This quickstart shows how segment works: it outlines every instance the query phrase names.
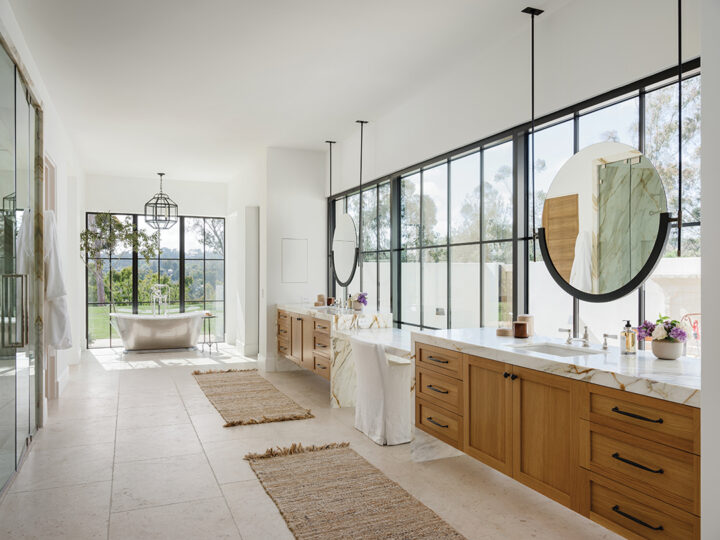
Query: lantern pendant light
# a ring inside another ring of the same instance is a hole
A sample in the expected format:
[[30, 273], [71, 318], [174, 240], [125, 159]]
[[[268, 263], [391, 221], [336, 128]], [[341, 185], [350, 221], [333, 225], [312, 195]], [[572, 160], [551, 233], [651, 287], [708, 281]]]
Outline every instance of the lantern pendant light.
[[153, 196], [144, 206], [145, 222], [151, 227], [155, 229], [168, 229], [174, 226], [178, 220], [178, 205], [167, 195], [163, 191], [162, 185], [164, 173], [157, 173], [160, 178], [160, 191]]

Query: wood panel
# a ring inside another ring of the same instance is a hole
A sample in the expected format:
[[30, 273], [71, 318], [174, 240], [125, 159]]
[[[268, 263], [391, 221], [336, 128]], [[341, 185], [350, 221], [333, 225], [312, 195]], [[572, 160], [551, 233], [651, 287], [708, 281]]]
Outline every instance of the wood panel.
[[670, 446], [697, 454], [700, 454], [700, 409], [684, 405], [587, 383], [581, 415], [592, 422], [601, 424]]
[[314, 371], [315, 366], [314, 361], [314, 338], [313, 340], [314, 330], [313, 321], [311, 317], [302, 316], [302, 333], [303, 337], [302, 348], [302, 358], [301, 365], [308, 370]]
[[459, 415], [463, 415], [463, 381], [455, 379], [427, 369], [418, 367], [416, 370], [416, 395], [428, 401], [444, 408]]
[[589, 506], [587, 513], [591, 519], [627, 538], [674, 539], [700, 539], [700, 518], [610, 480], [594, 473], [587, 473], [587, 484]]
[[464, 442], [463, 451], [491, 466], [507, 474], [512, 475], [512, 379], [504, 374], [510, 372], [510, 366], [492, 360], [466, 355], [464, 359], [464, 382], [465, 388], [464, 411]]
[[463, 417], [416, 397], [416, 427], [459, 449], [463, 449]]
[[463, 367], [462, 354], [456, 351], [452, 351], [445, 349], [424, 344], [418, 343], [416, 346], [416, 365], [458, 379], [462, 378], [463, 374]]
[[303, 329], [302, 318], [298, 316], [294, 316], [291, 320], [290, 356], [291, 360], [299, 365], [302, 365], [303, 345]]
[[594, 472], [601, 474], [689, 512], [699, 515], [700, 459], [697, 455], [672, 448], [597, 424], [582, 420], [581, 465]]
[[545, 229], [546, 240], [549, 252], [556, 268], [562, 277], [569, 282], [575, 255], [575, 246], [579, 231], [578, 204], [578, 194], [574, 194], [559, 197], [549, 198], [545, 200], [542, 216], [542, 224]]
[[577, 487], [576, 476], [578, 468], [578, 396], [577, 385], [582, 383], [562, 377], [513, 366], [513, 374], [519, 376], [513, 382], [513, 477], [536, 490], [569, 507], [573, 507], [573, 496]]

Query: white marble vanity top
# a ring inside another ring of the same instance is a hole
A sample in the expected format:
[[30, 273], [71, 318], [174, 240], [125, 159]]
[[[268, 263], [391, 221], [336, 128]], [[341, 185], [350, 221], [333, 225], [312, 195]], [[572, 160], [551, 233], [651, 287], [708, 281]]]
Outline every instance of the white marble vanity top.
[[335, 329], [348, 329], [357, 327], [369, 329], [372, 328], [383, 328], [392, 327], [393, 321], [391, 313], [378, 312], [374, 310], [366, 308], [361, 311], [357, 311], [350, 309], [341, 309], [336, 307], [314, 306], [306, 304], [278, 304], [276, 309], [324, 320], [334, 323]]
[[518, 366], [550, 373], [668, 401], [700, 407], [700, 372], [701, 364], [699, 358], [682, 357], [677, 360], [659, 360], [649, 351], [638, 351], [637, 355], [621, 355], [617, 347], [610, 347], [608, 351], [602, 351], [601, 346], [591, 345], [591, 349], [602, 354], [560, 357], [515, 347], [536, 343], [565, 343], [562, 339], [536, 336], [526, 339], [496, 336], [494, 328], [474, 328], [412, 332], [412, 350], [416, 342], [437, 346]]
[[412, 356], [411, 333], [406, 330], [391, 327], [389, 328], [349, 329], [336, 331], [336, 336], [341, 337], [353, 337], [360, 340], [383, 345], [387, 353], [408, 358]]

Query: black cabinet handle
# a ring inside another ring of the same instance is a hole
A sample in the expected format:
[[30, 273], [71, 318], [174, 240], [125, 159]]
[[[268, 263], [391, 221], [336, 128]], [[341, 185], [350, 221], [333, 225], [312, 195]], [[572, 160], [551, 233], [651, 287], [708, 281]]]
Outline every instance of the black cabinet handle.
[[302, 321], [302, 318], [301, 317], [297, 317], [296, 320], [301, 321]]
[[640, 420], [648, 422], [663, 424], [663, 418], [653, 419], [649, 418], [629, 412], [620, 410], [616, 405], [611, 410], [612, 412]]
[[430, 384], [430, 385], [425, 386], [429, 389], [434, 391], [438, 393], [444, 394], [448, 394], [449, 392], [450, 391], [437, 387], [436, 387]]
[[434, 362], [438, 363], [447, 364], [449, 363], [449, 361], [440, 359], [438, 359], [432, 356], [428, 356], [427, 359]]
[[426, 420], [439, 427], [443, 428], [447, 428], [450, 426], [441, 424], [433, 419], [432, 417], [426, 417]]
[[321, 365], [316, 366], [320, 369], [327, 369], [327, 367], [322, 365]]
[[322, 344], [318, 343], [317, 346], [319, 348], [327, 348], [327, 345]]
[[656, 527], [649, 524], [631, 515], [620, 510], [618, 505], [612, 506], [612, 511], [617, 513], [622, 516], [634, 522], [639, 524], [652, 530], [660, 531], [664, 530], [662, 524]]
[[514, 381], [515, 380], [519, 377], [518, 376], [517, 374], [512, 374], [510, 378]]
[[611, 455], [615, 459], [635, 467], [652, 473], [659, 474], [663, 474], [664, 472], [663, 468], [657, 469], [652, 469], [643, 465], [628, 459], [621, 457], [618, 452]]
[[508, 372], [504, 372], [503, 375], [504, 378], [506, 378], [510, 377], [510, 373]]

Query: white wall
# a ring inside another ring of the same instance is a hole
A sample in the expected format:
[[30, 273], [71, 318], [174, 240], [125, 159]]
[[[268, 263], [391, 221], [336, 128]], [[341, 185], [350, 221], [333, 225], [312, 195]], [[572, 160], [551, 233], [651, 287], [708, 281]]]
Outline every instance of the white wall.
[[[85, 195], [85, 211], [143, 213], [145, 202], [159, 191], [159, 177], [150, 172], [147, 178], [130, 178], [103, 176], [88, 174], [86, 178]], [[174, 180], [166, 176], [163, 182], [163, 191], [167, 194], [178, 204], [180, 215], [225, 217], [228, 209], [228, 188], [226, 182], [202, 182]]]
[[46, 156], [50, 158], [56, 166], [57, 190], [57, 213], [59, 248], [68, 293], [69, 307], [72, 323], [73, 346], [70, 350], [58, 351], [56, 368], [61, 388], [67, 379], [69, 365], [80, 362], [80, 346], [83, 340], [84, 329], [80, 322], [84, 320], [84, 302], [77, 302], [78, 295], [84, 294], [84, 275], [79, 256], [78, 237], [81, 223], [78, 210], [82, 208], [84, 173], [73, 144], [54, 106], [33, 58], [26, 44], [8, 1], [0, 0], [0, 32], [16, 51], [25, 71], [29, 77], [33, 91], [42, 104], [44, 116], [44, 148]]
[[[378, 117], [369, 117], [365, 132], [364, 179], [368, 181], [530, 120], [530, 104], [529, 17], [518, 12], [517, 31], [507, 33], [507, 41], [498, 42], [494, 49], [470, 52], [466, 58], [448, 59], [450, 66], [428, 66], [428, 83], [418, 87], [408, 87], [408, 98]], [[577, 0], [536, 18], [536, 115], [546, 114], [670, 67], [677, 63], [676, 26], [676, 0], [606, 0], [601, 3]], [[339, 192], [357, 185], [359, 130], [351, 128], [354, 118], [347, 121], [353, 136], [340, 139], [334, 149], [334, 169], [333, 192]], [[685, 60], [699, 56], [699, 0], [684, 0], [683, 5]]]
[[716, 463], [720, 450], [720, 365], [718, 360], [717, 343], [712, 337], [720, 328], [720, 284], [716, 278], [720, 273], [720, 243], [717, 238], [717, 232], [720, 228], [720, 184], [717, 180], [720, 175], [720, 155], [717, 150], [720, 146], [720, 34], [717, 29], [717, 24], [720, 19], [720, 2], [716, 0], [703, 0], [702, 53], [702, 200], [702, 275], [711, 277], [702, 282], [702, 317], [703, 331], [706, 337], [702, 345], [702, 409], [701, 426], [702, 442], [701, 451], [702, 491], [701, 495], [702, 535], [705, 539], [720, 538], [720, 514], [717, 510], [720, 503], [720, 470]]
[[[276, 324], [276, 304], [315, 300], [315, 295], [326, 292], [327, 261], [326, 230], [327, 209], [325, 200], [326, 186], [326, 152], [270, 148], [267, 153], [267, 268], [267, 287], [265, 303], [267, 311], [265, 315], [266, 339], [259, 349], [267, 370], [286, 369], [290, 363], [277, 359], [276, 333], [274, 329]], [[308, 239], [308, 262], [307, 281], [303, 283], [281, 283], [281, 242], [282, 238]]]

